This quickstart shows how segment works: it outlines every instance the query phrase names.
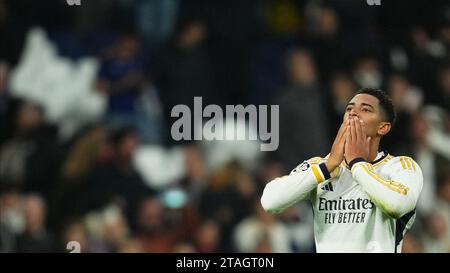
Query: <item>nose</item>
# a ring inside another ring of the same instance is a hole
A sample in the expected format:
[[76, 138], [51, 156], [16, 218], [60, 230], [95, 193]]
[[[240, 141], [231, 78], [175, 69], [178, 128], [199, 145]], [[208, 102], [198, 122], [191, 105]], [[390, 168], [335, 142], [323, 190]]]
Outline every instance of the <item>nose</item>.
[[350, 115], [348, 116], [353, 118], [354, 117], [358, 117], [358, 115], [356, 111], [354, 110], [356, 109], [351, 109], [349, 114]]

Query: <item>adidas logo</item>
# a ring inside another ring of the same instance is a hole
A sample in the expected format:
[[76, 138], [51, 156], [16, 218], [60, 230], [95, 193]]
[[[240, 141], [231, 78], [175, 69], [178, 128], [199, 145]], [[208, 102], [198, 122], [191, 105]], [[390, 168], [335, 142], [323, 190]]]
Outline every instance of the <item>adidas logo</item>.
[[332, 183], [329, 183], [327, 184], [320, 189], [324, 190], [329, 191], [334, 191], [333, 188]]

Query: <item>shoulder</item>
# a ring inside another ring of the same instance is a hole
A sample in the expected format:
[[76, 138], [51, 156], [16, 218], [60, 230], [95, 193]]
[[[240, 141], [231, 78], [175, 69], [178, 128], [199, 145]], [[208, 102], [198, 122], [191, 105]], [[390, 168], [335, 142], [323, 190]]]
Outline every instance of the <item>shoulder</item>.
[[408, 156], [392, 156], [392, 158], [386, 163], [387, 167], [396, 169], [414, 171], [419, 171], [420, 167], [416, 161], [412, 158]]
[[290, 173], [301, 172], [308, 170], [312, 165], [316, 165], [321, 163], [322, 161], [323, 163], [324, 158], [320, 157], [313, 157], [309, 159], [304, 161], [294, 168]]
[[408, 156], [395, 156], [386, 164], [381, 171], [384, 174], [393, 181], [399, 181], [418, 193], [420, 193], [422, 189], [424, 181], [423, 174], [421, 169], [418, 163], [412, 158]]
[[328, 157], [328, 156], [324, 158], [320, 157], [314, 157], [307, 160], [305, 161], [311, 164], [318, 164], [322, 162], [322, 161]]

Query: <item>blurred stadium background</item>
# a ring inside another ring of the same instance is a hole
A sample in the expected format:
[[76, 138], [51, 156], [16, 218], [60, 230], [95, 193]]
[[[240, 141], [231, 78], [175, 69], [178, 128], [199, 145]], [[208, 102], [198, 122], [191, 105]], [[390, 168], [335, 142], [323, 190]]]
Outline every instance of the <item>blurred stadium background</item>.
[[[424, 173], [424, 188], [418, 207], [418, 217], [412, 231], [405, 237], [404, 252], [450, 252], [450, 2], [445, 0], [382, 1], [380, 6], [369, 6], [365, 0], [273, 0], [220, 1], [200, 0], [81, 0], [81, 6], [68, 6], [65, 0], [0, 0], [0, 252], [66, 252], [67, 241], [79, 241], [83, 252], [314, 252], [312, 210], [306, 202], [275, 216], [264, 213], [258, 201], [266, 182], [289, 171], [304, 159], [317, 155], [326, 156], [339, 125], [345, 105], [359, 87], [380, 87], [391, 95], [398, 111], [398, 121], [392, 133], [383, 141], [383, 148], [395, 155], [409, 155], [419, 163]], [[177, 104], [193, 105], [193, 96], [202, 96], [205, 104], [280, 104], [280, 146], [276, 152], [262, 153], [256, 141], [174, 142], [170, 136], [170, 109]]]

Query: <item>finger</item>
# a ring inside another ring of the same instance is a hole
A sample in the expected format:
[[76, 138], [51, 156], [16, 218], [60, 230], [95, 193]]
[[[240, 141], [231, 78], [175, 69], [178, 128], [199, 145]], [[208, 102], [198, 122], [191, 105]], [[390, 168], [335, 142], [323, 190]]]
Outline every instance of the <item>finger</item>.
[[357, 140], [356, 127], [355, 123], [356, 123], [355, 119], [352, 119], [350, 123], [350, 134], [351, 138], [350, 139], [351, 143], [355, 142]]
[[344, 149], [344, 156], [347, 161], [347, 158], [350, 146], [351, 140], [350, 126], [348, 126], [346, 132], [345, 136]]
[[349, 129], [351, 124], [351, 119], [348, 119], [346, 122], [346, 128]]
[[361, 124], [362, 120], [361, 119], [357, 119], [355, 122], [356, 137], [356, 141], [360, 142], [364, 142], [365, 140], [365, 138], [363, 136]]
[[343, 122], [341, 125], [341, 126], [336, 137], [335, 143], [336, 142], [342, 142], [345, 138], [345, 134], [347, 126], [348, 128], [348, 124], [347, 122]]
[[341, 135], [342, 136], [345, 126], [344, 122], [342, 125], [341, 123], [341, 125], [336, 136], [336, 139], [340, 139]]
[[347, 148], [347, 144], [348, 146], [351, 142], [351, 136], [350, 127], [347, 127], [346, 133], [345, 136], [345, 149]]
[[347, 139], [347, 136], [349, 128], [348, 126], [345, 126], [343, 133], [340, 139], [340, 141], [339, 139], [341, 145], [344, 146]]
[[[361, 123], [360, 129], [361, 127], [361, 132], [362, 140], [365, 141], [369, 138], [368, 137], [366, 131], [365, 123], [363, 120]], [[368, 141], [367, 143], [369, 143]]]
[[343, 124], [347, 124], [349, 119], [349, 116], [344, 116], [343, 123]]
[[347, 128], [346, 124], [343, 124], [338, 134], [336, 139], [337, 139], [338, 142], [343, 142], [341, 141], [345, 138], [346, 126]]
[[360, 125], [361, 132], [361, 135], [363, 138], [364, 139], [368, 138], [367, 137], [365, 127], [365, 123], [362, 119]]
[[345, 131], [346, 125], [347, 127], [347, 122], [348, 121], [344, 120], [341, 125], [340, 127], [337, 135], [338, 137], [343, 135]]
[[345, 129], [345, 134], [343, 135], [346, 141], [349, 142], [350, 142], [351, 138], [350, 131], [350, 127], [351, 121], [349, 118], [346, 122], [346, 127], [345, 125], [346, 131]]

